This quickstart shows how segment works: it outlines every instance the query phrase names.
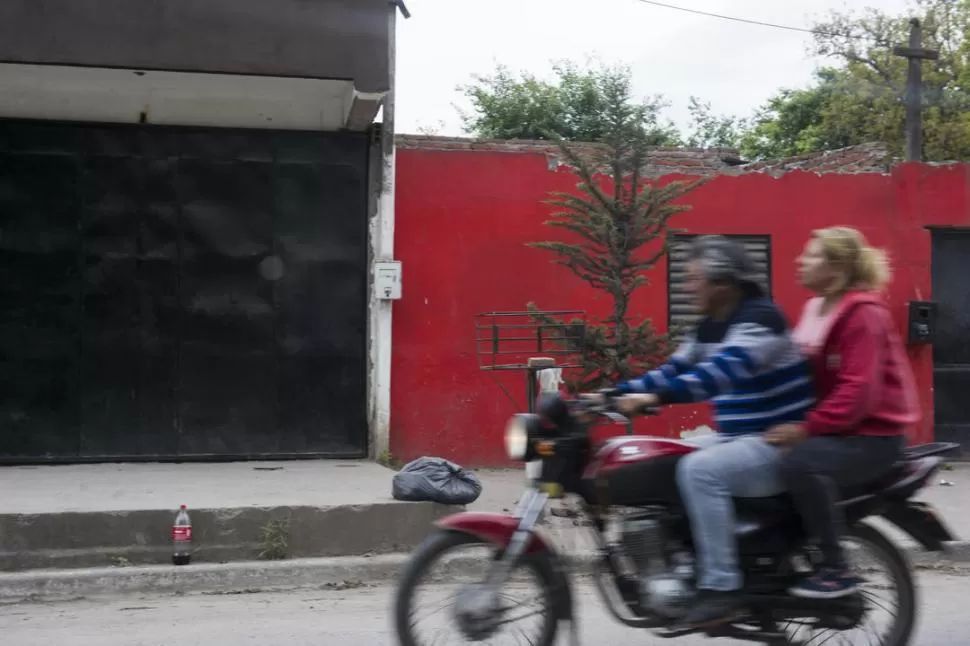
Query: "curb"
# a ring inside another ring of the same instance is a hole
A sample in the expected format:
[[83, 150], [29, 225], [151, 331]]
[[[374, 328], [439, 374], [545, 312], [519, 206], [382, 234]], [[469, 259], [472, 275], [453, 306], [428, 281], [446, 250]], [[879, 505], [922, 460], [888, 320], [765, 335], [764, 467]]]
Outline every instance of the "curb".
[[[193, 533], [199, 540], [193, 547], [194, 558], [200, 563], [226, 563], [259, 560], [266, 547], [266, 530], [275, 524], [286, 529], [288, 555], [294, 558], [316, 558], [406, 552], [421, 543], [437, 521], [461, 509], [429, 502], [382, 502], [361, 505], [293, 506], [198, 508], [192, 511]], [[166, 565], [171, 563], [171, 513], [166, 510], [148, 509], [123, 511], [90, 511], [18, 514], [0, 512], [0, 572], [100, 568], [109, 568], [117, 561], [147, 565]]]
[[[8, 603], [21, 601], [126, 594], [142, 592], [180, 594], [194, 592], [215, 594], [310, 588], [341, 590], [392, 582], [397, 579], [412, 555], [402, 553], [376, 556], [299, 559], [280, 561], [248, 561], [220, 564], [205, 563], [187, 566], [143, 566], [65, 570], [37, 570], [0, 574], [0, 602]], [[948, 543], [942, 556], [914, 547], [905, 548], [914, 567], [924, 569], [957, 568], [970, 563], [970, 540]], [[448, 560], [441, 574], [435, 577], [435, 582], [456, 581], [481, 572], [481, 560], [466, 557]], [[574, 575], [586, 576], [591, 573], [597, 555], [592, 552], [565, 555], [568, 565]]]
[[385, 581], [395, 578], [407, 561], [408, 554], [393, 554], [369, 557], [346, 557], [299, 559], [280, 561], [244, 561], [220, 564], [202, 563], [185, 566], [159, 565], [94, 568], [70, 570], [38, 570], [0, 574], [0, 599], [5, 601], [57, 597], [73, 598], [105, 594], [127, 594], [139, 592], [170, 593], [178, 594], [191, 591], [234, 590], [316, 587], [326, 588], [357, 587], [364, 583]]
[[[223, 592], [248, 592], [311, 588], [342, 590], [389, 583], [397, 580], [411, 558], [409, 552], [376, 556], [296, 559], [281, 561], [247, 561], [219, 564], [204, 563], [185, 566], [158, 565], [60, 570], [34, 570], [0, 574], [0, 603], [140, 593], [184, 594], [191, 592], [216, 594]], [[481, 558], [449, 558], [432, 578], [432, 582], [441, 583], [469, 580], [483, 571]], [[566, 565], [575, 576], [590, 575], [596, 554], [563, 555]]]

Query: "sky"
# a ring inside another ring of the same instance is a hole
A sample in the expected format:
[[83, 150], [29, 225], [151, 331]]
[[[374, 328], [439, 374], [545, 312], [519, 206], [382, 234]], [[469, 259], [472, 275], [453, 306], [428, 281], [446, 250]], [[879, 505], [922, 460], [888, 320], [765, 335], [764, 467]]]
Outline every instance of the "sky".
[[[809, 86], [813, 70], [824, 62], [809, 55], [810, 34], [740, 23], [650, 5], [638, 0], [405, 0], [413, 16], [408, 20], [398, 18], [396, 131], [403, 133], [431, 132], [451, 136], [463, 135], [457, 106], [469, 107], [455, 87], [469, 82], [474, 74], [489, 74], [499, 62], [515, 70], [548, 76], [551, 61], [565, 58], [582, 62], [593, 56], [609, 63], [624, 63], [632, 67], [635, 90], [641, 96], [661, 94], [672, 104], [664, 114], [682, 128], [688, 124], [688, 99], [693, 95], [711, 103], [714, 113], [747, 116], [779, 89]], [[892, 13], [905, 13], [908, 0], [663, 0], [668, 4], [736, 17], [804, 28], [833, 10], [859, 10], [871, 5]]]

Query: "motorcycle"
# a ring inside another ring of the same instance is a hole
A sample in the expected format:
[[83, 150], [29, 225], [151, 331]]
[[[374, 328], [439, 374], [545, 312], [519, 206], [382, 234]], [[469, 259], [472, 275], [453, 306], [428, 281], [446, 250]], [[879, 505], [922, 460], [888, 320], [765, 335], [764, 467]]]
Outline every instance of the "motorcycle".
[[[452, 597], [450, 617], [464, 642], [491, 640], [507, 625], [516, 604], [503, 604], [503, 587], [514, 586], [514, 572], [525, 568], [539, 583], [542, 606], [537, 634], [526, 642], [538, 646], [552, 646], [562, 625], [569, 628], [572, 646], [579, 644], [574, 597], [567, 564], [538, 525], [550, 500], [570, 496], [575, 499], [595, 542], [596, 554], [591, 564], [593, 581], [611, 616], [628, 627], [651, 631], [656, 638], [675, 638], [695, 633], [765, 644], [818, 644], [818, 631], [840, 635], [859, 627], [866, 617], [882, 608], [868, 577], [876, 568], [855, 566], [862, 580], [858, 593], [840, 599], [816, 600], [793, 597], [786, 590], [818, 560], [817, 550], [810, 544], [787, 496], [735, 500], [739, 556], [744, 576], [744, 618], [714, 629], [687, 631], [675, 628], [696, 595], [694, 567], [695, 556], [690, 527], [676, 483], [677, 463], [698, 448], [689, 441], [649, 436], [620, 436], [594, 446], [590, 431], [603, 418], [625, 425], [629, 420], [617, 412], [614, 398], [596, 404], [545, 393], [538, 401], [536, 413], [513, 415], [504, 433], [508, 457], [521, 462], [541, 461], [541, 476], [529, 485], [514, 514], [461, 512], [438, 521], [436, 530], [418, 547], [400, 579], [394, 604], [395, 627], [401, 646], [424, 646], [414, 634], [414, 594], [421, 580], [452, 551], [468, 545], [486, 546], [492, 555], [483, 579], [462, 585]], [[903, 646], [909, 643], [917, 614], [917, 591], [907, 557], [871, 519], [882, 519], [904, 531], [928, 551], [939, 552], [954, 538], [930, 504], [912, 499], [943, 465], [942, 455], [958, 448], [956, 444], [934, 443], [908, 449], [903, 458], [883, 480], [842, 494], [848, 529], [846, 539], [870, 551], [889, 578], [882, 588], [896, 591], [899, 603], [885, 636], [876, 641], [866, 632], [866, 643], [881, 646]], [[802, 628], [817, 637], [800, 637]]]

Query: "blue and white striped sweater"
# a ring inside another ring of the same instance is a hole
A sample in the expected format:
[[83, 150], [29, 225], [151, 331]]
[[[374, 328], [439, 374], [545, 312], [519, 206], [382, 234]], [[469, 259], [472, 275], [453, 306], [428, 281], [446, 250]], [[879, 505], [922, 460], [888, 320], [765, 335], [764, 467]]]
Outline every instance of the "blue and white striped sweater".
[[617, 385], [622, 392], [656, 393], [664, 404], [688, 403], [711, 400], [720, 432], [730, 436], [760, 432], [781, 423], [802, 421], [815, 401], [814, 390], [807, 362], [791, 338], [786, 319], [777, 307], [765, 298], [745, 299], [730, 320], [718, 322], [710, 318], [704, 319], [673, 355], [667, 363], [639, 378]]

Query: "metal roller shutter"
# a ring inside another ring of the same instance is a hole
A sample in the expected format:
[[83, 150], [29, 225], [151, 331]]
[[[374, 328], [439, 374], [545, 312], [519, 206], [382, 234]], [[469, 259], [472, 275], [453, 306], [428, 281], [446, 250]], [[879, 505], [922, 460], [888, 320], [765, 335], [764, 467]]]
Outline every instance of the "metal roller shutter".
[[[695, 310], [689, 293], [686, 288], [686, 269], [689, 247], [697, 235], [675, 235], [670, 237], [670, 244], [668, 258], [668, 328], [675, 336], [679, 336], [679, 330], [690, 330], [701, 317]], [[769, 294], [771, 294], [771, 248], [770, 235], [730, 235], [725, 236], [743, 245], [757, 267], [760, 280]]]
[[360, 457], [367, 452], [367, 218], [369, 137], [367, 133], [246, 130], [55, 122], [0, 119], [0, 426], [0, 462], [226, 459], [302, 457]]

